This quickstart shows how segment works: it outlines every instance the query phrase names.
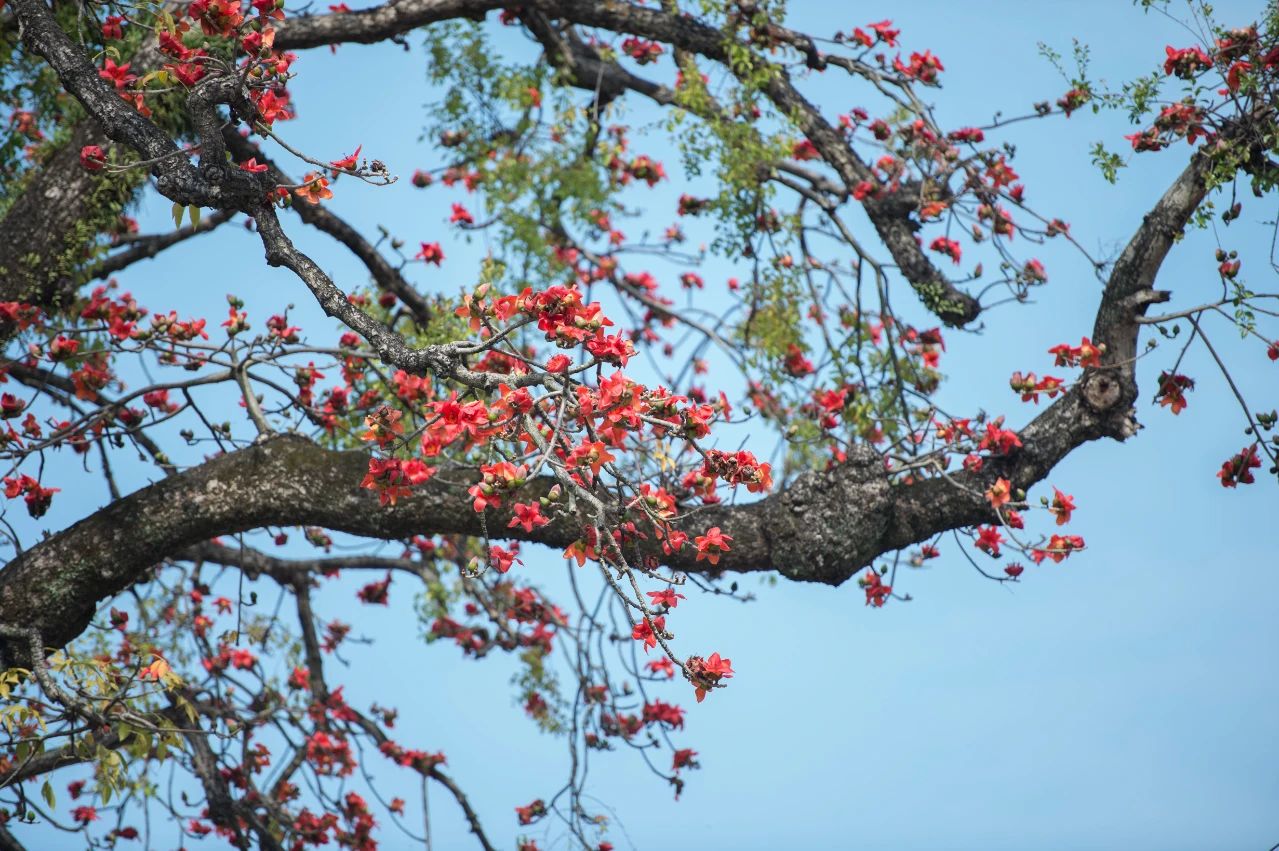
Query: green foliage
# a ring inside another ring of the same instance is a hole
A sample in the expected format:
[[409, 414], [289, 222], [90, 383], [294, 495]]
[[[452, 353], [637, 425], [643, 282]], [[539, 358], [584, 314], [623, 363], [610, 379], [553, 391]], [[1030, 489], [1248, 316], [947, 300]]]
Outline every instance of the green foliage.
[[1099, 140], [1095, 143], [1091, 149], [1092, 164], [1100, 170], [1103, 176], [1110, 184], [1117, 183], [1118, 171], [1127, 165], [1121, 156], [1107, 149], [1104, 142]]

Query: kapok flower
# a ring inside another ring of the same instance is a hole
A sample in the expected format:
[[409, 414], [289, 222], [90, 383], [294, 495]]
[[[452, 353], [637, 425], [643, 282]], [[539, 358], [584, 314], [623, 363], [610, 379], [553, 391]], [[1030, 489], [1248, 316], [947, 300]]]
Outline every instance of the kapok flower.
[[720, 680], [731, 678], [734, 674], [730, 659], [723, 658], [716, 652], [705, 658], [697, 656], [690, 657], [685, 663], [686, 674], [695, 687], [696, 702], [702, 702], [707, 692], [712, 688], [719, 684]]
[[330, 162], [331, 168], [336, 171], [352, 171], [356, 169], [359, 155], [362, 149], [362, 145], [359, 145], [352, 154], [338, 160]]
[[705, 535], [697, 536], [694, 540], [698, 553], [695, 561], [707, 560], [713, 565], [717, 565], [721, 554], [730, 550], [729, 542], [734, 539], [730, 536], [723, 534], [720, 527], [710, 527]]
[[1076, 506], [1073, 500], [1073, 496], [1064, 494], [1059, 490], [1054, 487], [1054, 498], [1048, 510], [1055, 515], [1057, 525], [1064, 525], [1070, 521], [1072, 513]]
[[312, 204], [317, 204], [322, 200], [333, 197], [332, 191], [328, 189], [329, 180], [315, 171], [306, 175], [304, 179], [304, 185], [294, 191], [301, 198]]
[[646, 653], [657, 645], [656, 632], [665, 632], [665, 616], [653, 616], [650, 620], [646, 618], [641, 620], [633, 626], [632, 636], [634, 640], [643, 642]]
[[534, 528], [546, 525], [550, 522], [541, 512], [541, 506], [537, 503], [515, 503], [514, 508], [514, 515], [508, 524], [508, 528], [522, 527], [526, 532], [532, 532]]
[[105, 154], [102, 148], [97, 145], [88, 145], [81, 148], [80, 159], [81, 164], [86, 170], [95, 171], [101, 170], [106, 162]]
[[414, 258], [439, 266], [444, 258], [444, 254], [438, 242], [432, 243], [428, 243], [422, 242], [421, 249]]
[[975, 547], [985, 552], [992, 557], [999, 557], [1000, 553], [1000, 546], [1004, 540], [997, 527], [993, 526], [989, 526], [984, 528], [978, 527], [978, 535], [974, 543]]
[[1000, 478], [984, 493], [993, 508], [997, 508], [1011, 501], [1011, 484], [1006, 478]]
[[667, 606], [673, 609], [678, 605], [678, 600], [685, 599], [685, 596], [674, 591], [674, 589], [668, 588], [658, 591], [653, 591], [647, 592], [654, 606]]

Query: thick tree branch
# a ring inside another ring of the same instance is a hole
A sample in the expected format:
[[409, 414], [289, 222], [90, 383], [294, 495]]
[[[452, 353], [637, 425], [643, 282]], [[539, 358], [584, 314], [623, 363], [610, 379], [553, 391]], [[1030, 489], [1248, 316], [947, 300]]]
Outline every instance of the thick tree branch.
[[368, 9], [337, 14], [292, 17], [278, 24], [274, 45], [281, 50], [295, 50], [348, 42], [370, 44], [382, 41], [434, 22], [459, 18], [482, 19], [487, 12], [512, 4], [487, 0], [393, 0], [388, 3]]
[[[27, 49], [45, 59], [57, 74], [64, 88], [82, 104], [110, 139], [133, 148], [143, 159], [153, 163], [150, 171], [158, 176], [157, 187], [163, 195], [181, 203], [216, 208], [239, 207], [235, 202], [257, 183], [244, 173], [228, 173], [223, 164], [216, 164], [223, 180], [206, 180], [191, 163], [187, 155], [170, 137], [123, 99], [99, 74], [81, 47], [77, 45], [59, 28], [48, 7], [40, 0], [13, 0], [11, 5], [22, 24], [22, 42]], [[219, 84], [219, 77], [197, 85], [196, 90]]]
[[82, 224], [93, 219], [96, 208], [120, 208], [133, 192], [131, 187], [113, 185], [108, 174], [88, 172], [79, 162], [80, 149], [87, 145], [107, 145], [109, 141], [94, 122], [85, 120], [76, 125], [66, 143], [53, 152], [29, 177], [23, 189], [0, 222], [0, 300], [28, 302], [51, 308], [59, 307], [70, 299], [74, 283], [71, 271], [82, 258], [82, 253], [89, 240], [98, 234], [82, 234]]
[[[216, 536], [273, 525], [316, 525], [367, 537], [393, 540], [424, 533], [484, 534], [479, 514], [466, 510], [468, 481], [449, 483], [438, 477], [394, 507], [379, 507], [373, 495], [357, 486], [368, 465], [364, 453], [327, 451], [300, 437], [284, 436], [213, 460], [136, 492], [28, 550], [0, 571], [0, 621], [30, 625], [52, 646], [61, 646], [84, 630], [97, 604], [142, 578], [153, 564]], [[695, 532], [718, 524], [735, 537], [732, 550], [721, 557], [718, 569], [736, 571], [776, 570], [788, 578], [839, 584], [880, 555], [990, 518], [977, 474], [966, 473], [907, 486], [891, 486], [877, 454], [863, 448], [837, 469], [804, 474], [787, 490], [751, 504], [701, 508], [680, 524]], [[1084, 442], [1106, 436], [1124, 439], [1135, 430], [1129, 406], [1138, 393], [1131, 364], [1140, 326], [1135, 319], [1155, 297], [1151, 283], [1175, 239], [1205, 195], [1208, 163], [1196, 156], [1145, 219], [1112, 271], [1093, 334], [1108, 347], [1103, 368], [1089, 370], [1081, 385], [1053, 403], [1021, 433], [1023, 448], [1006, 459], [993, 459], [984, 475], [1004, 475], [1024, 489], [1043, 479], [1060, 460]], [[563, 516], [543, 528], [513, 537], [563, 548], [582, 533], [579, 521]], [[674, 569], [701, 572], [710, 568], [688, 551], [660, 559]], [[506, 502], [535, 500], [549, 491], [553, 480], [543, 477]], [[508, 515], [502, 510], [489, 518], [488, 528], [504, 528]]]
[[[395, 507], [378, 507], [372, 494], [356, 487], [368, 464], [363, 453], [326, 451], [299, 437], [285, 436], [211, 461], [130, 495], [28, 550], [0, 571], [0, 622], [30, 624], [52, 647], [66, 644], [86, 627], [98, 602], [120, 592], [162, 559], [216, 536], [272, 525], [316, 525], [373, 538], [396, 539], [423, 533], [484, 534], [478, 513], [457, 509], [467, 503], [466, 482], [451, 484], [437, 478]], [[704, 507], [684, 522], [691, 532], [719, 525], [735, 537], [733, 548], [719, 559], [721, 571], [775, 570], [789, 578], [838, 584], [848, 579], [877, 556], [989, 518], [977, 473], [934, 479], [910, 486], [891, 486], [877, 454], [864, 449], [833, 470], [803, 474], [788, 490], [748, 505]], [[1061, 459], [1085, 442], [1106, 436], [1124, 439], [1136, 429], [1129, 408], [1137, 393], [1132, 362], [1140, 326], [1135, 320], [1151, 300], [1153, 280], [1170, 247], [1206, 194], [1207, 159], [1198, 155], [1153, 208], [1116, 263], [1103, 296], [1093, 335], [1108, 347], [1103, 368], [1090, 370], [1081, 385], [1053, 403], [1022, 432], [1023, 449], [993, 463], [984, 475], [1003, 474], [1022, 489], [1042, 480]], [[520, 538], [563, 548], [582, 533], [578, 521], [561, 518]], [[661, 560], [675, 569], [699, 572], [707, 568], [687, 551]], [[525, 501], [545, 495], [553, 482], [548, 477], [528, 484]], [[508, 515], [498, 511], [494, 527], [503, 528]]]
[[[440, 476], [394, 506], [380, 507], [374, 494], [357, 486], [367, 467], [367, 454], [325, 450], [302, 438], [287, 435], [218, 458], [144, 488], [27, 550], [0, 571], [0, 621], [30, 624], [50, 646], [61, 646], [84, 630], [98, 603], [140, 580], [154, 564], [217, 536], [268, 526], [313, 525], [367, 537], [392, 540], [423, 534], [485, 534], [480, 516], [467, 508], [469, 481], [446, 482]], [[808, 474], [785, 493], [749, 505], [708, 507], [697, 511], [681, 524], [693, 533], [718, 524], [736, 536], [732, 551], [721, 558], [718, 568], [696, 560], [691, 548], [663, 560], [675, 569], [700, 572], [724, 570], [777, 570], [790, 578], [837, 583], [848, 578], [880, 552], [895, 491], [889, 486], [878, 457], [869, 454], [832, 472]], [[562, 515], [546, 527], [510, 536], [563, 548], [581, 536], [581, 521]], [[536, 500], [548, 492], [554, 481], [544, 476], [505, 502]], [[508, 509], [488, 514], [489, 531], [506, 530]]]

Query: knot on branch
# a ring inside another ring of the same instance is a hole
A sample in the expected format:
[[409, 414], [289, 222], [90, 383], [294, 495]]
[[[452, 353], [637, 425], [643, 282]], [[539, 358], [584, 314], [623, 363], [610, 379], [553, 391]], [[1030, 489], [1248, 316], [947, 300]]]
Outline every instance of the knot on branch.
[[790, 578], [834, 585], [841, 584], [871, 562], [882, 548], [879, 544], [890, 524], [891, 488], [881, 456], [868, 447], [858, 445], [850, 450], [848, 461], [827, 471], [804, 473], [784, 492], [768, 520], [773, 532], [769, 533], [773, 564]]
[[220, 184], [226, 179], [228, 172], [227, 167], [223, 164], [212, 162], [207, 163], [201, 162], [200, 171], [203, 178], [209, 182], [215, 184]]
[[1111, 371], [1095, 370], [1089, 372], [1084, 378], [1081, 385], [1081, 395], [1087, 406], [1097, 413], [1106, 413], [1112, 410], [1122, 402], [1125, 394], [1123, 384]]

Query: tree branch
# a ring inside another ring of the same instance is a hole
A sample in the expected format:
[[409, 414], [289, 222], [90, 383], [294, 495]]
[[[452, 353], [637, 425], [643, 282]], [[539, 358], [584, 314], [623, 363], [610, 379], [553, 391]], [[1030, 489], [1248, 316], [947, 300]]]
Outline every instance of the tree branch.
[[[429, 323], [432, 311], [424, 298], [377, 249], [354, 228], [324, 205], [307, 203], [295, 190], [292, 208], [303, 222], [333, 237], [350, 250], [366, 267], [380, 289], [392, 293], [403, 302], [419, 325], [424, 327]], [[252, 157], [267, 165], [273, 182], [283, 185], [298, 185], [298, 181], [293, 180], [259, 149], [232, 129], [228, 127], [223, 136], [234, 157], [242, 162]]]
[[133, 240], [126, 249], [105, 258], [88, 269], [87, 274], [93, 279], [104, 279], [138, 262], [155, 257], [165, 250], [188, 239], [213, 230], [233, 217], [235, 213], [226, 211], [217, 211], [203, 218], [198, 226], [185, 226], [171, 232], [146, 236]]

